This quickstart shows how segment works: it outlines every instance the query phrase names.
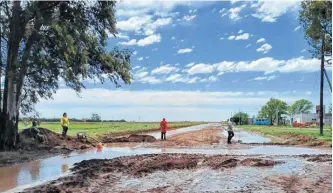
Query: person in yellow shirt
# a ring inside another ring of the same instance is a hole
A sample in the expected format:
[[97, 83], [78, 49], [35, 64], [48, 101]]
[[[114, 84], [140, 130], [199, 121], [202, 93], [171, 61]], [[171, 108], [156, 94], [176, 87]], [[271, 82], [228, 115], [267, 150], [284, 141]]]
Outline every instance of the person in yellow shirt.
[[69, 120], [67, 116], [67, 113], [64, 113], [63, 116], [60, 121], [61, 123], [62, 129], [63, 127], [62, 135], [65, 137], [67, 133], [69, 124]]

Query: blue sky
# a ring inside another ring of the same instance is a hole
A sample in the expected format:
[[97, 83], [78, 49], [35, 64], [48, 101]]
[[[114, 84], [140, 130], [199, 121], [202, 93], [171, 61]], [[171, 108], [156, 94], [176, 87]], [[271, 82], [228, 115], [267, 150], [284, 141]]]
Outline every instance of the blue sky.
[[[110, 35], [107, 49], [111, 49], [115, 46], [131, 49], [134, 53], [131, 63], [134, 80], [131, 85], [125, 85], [118, 89], [110, 83], [100, 84], [91, 80], [84, 80], [87, 89], [82, 92], [80, 98], [72, 91], [63, 85], [51, 101], [42, 100], [37, 106], [37, 110], [41, 112], [43, 117], [59, 117], [64, 111], [68, 112], [69, 116], [79, 118], [90, 117], [93, 112], [101, 115], [103, 119], [120, 119], [148, 121], [157, 121], [164, 117], [169, 121], [192, 120], [218, 121], [227, 119], [231, 113], [241, 110], [255, 116], [261, 106], [272, 97], [280, 98], [290, 104], [297, 99], [304, 98], [312, 101], [315, 105], [319, 103], [319, 60], [312, 58], [308, 51], [309, 47], [304, 37], [304, 32], [297, 19], [299, 8], [299, 1], [265, 1], [253, 2], [247, 1], [193, 2], [185, 1], [151, 2], [147, 1], [133, 2], [124, 1], [118, 4], [116, 13], [118, 34], [116, 38]], [[332, 96], [325, 81], [325, 104], [330, 105]], [[331, 80], [332, 73], [329, 68], [328, 72]]]

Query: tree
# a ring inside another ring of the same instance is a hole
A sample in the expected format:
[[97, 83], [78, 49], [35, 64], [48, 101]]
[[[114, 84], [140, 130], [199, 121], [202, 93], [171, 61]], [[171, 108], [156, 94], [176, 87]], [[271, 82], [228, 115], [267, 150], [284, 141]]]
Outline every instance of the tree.
[[303, 113], [309, 113], [310, 111], [313, 107], [313, 106], [312, 102], [309, 101], [304, 99], [300, 99], [296, 101], [290, 106], [289, 105], [288, 111], [290, 115], [293, 115]]
[[271, 98], [261, 109], [259, 112], [259, 117], [268, 119], [272, 122], [271, 123], [272, 126], [275, 121], [279, 126], [279, 122], [281, 118], [281, 114], [286, 114], [288, 109], [287, 103], [281, 100], [277, 99]]
[[[239, 113], [234, 114], [232, 118], [234, 119], [232, 120], [238, 120], [233, 122], [236, 122], [237, 125], [238, 123], [239, 122], [240, 122], [239, 124], [245, 124], [245, 125], [249, 123], [248, 121], [249, 115], [247, 113], [241, 112], [237, 112]], [[239, 116], [241, 119], [240, 121], [239, 120]]]
[[332, 56], [332, 1], [301, 1], [301, 7], [299, 15], [299, 19], [300, 23], [303, 27], [305, 32], [305, 37], [312, 48], [310, 51], [314, 57], [320, 57], [322, 44], [324, 42], [325, 47], [324, 48], [325, 56]]
[[19, 113], [24, 114], [32, 111], [36, 103], [42, 98], [50, 99], [59, 87], [58, 80], [63, 79], [67, 87], [72, 88], [78, 93], [85, 87], [81, 80], [92, 79], [97, 79], [102, 83], [109, 80], [117, 86], [121, 86], [121, 82], [127, 84], [131, 83], [130, 64], [130, 58], [132, 53], [128, 50], [121, 50], [117, 47], [110, 51], [105, 50], [108, 35], [116, 36], [115, 7], [114, 1], [15, 1], [0, 1], [0, 52], [0, 80], [4, 75], [4, 89], [0, 96], [1, 103], [0, 112], [0, 150], [15, 147], [17, 141]]
[[96, 113], [93, 113], [91, 119], [92, 121], [99, 122], [101, 121], [101, 117]]

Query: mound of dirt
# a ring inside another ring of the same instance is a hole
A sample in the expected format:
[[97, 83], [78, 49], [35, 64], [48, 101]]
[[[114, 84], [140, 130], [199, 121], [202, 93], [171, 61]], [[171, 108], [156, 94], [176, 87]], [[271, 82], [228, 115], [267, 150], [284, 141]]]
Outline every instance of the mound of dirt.
[[133, 134], [128, 137], [112, 138], [104, 137], [102, 140], [103, 143], [108, 143], [125, 142], [155, 142], [156, 140], [156, 138], [152, 136], [148, 135], [141, 135]]
[[29, 150], [44, 149], [48, 150], [53, 149], [57, 150], [62, 149], [66, 149], [70, 150], [79, 149], [83, 149], [91, 147], [92, 143], [89, 141], [85, 139], [79, 139], [72, 137], [68, 136], [64, 137], [60, 134], [54, 132], [50, 130], [43, 128], [38, 128], [40, 136], [44, 136], [45, 140], [46, 141], [42, 142], [36, 139], [33, 135], [30, 128], [28, 129], [24, 129], [20, 134], [18, 147], [21, 149], [31, 151]]
[[307, 159], [307, 161], [312, 162], [328, 162], [332, 161], [332, 155], [317, 155], [313, 156]]

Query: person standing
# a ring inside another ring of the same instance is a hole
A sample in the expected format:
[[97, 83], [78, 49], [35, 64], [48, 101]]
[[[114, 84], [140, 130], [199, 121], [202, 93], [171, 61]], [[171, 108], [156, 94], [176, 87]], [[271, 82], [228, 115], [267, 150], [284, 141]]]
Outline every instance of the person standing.
[[163, 119], [160, 123], [161, 135], [161, 140], [166, 140], [166, 136], [167, 126], [167, 122], [164, 117]]
[[232, 144], [231, 141], [231, 140], [234, 136], [234, 134], [232, 126], [232, 122], [228, 119], [228, 144]]
[[69, 124], [69, 120], [67, 116], [67, 113], [63, 113], [63, 116], [60, 121], [61, 123], [62, 129], [63, 127], [62, 136], [63, 136], [65, 137], [67, 133]]

